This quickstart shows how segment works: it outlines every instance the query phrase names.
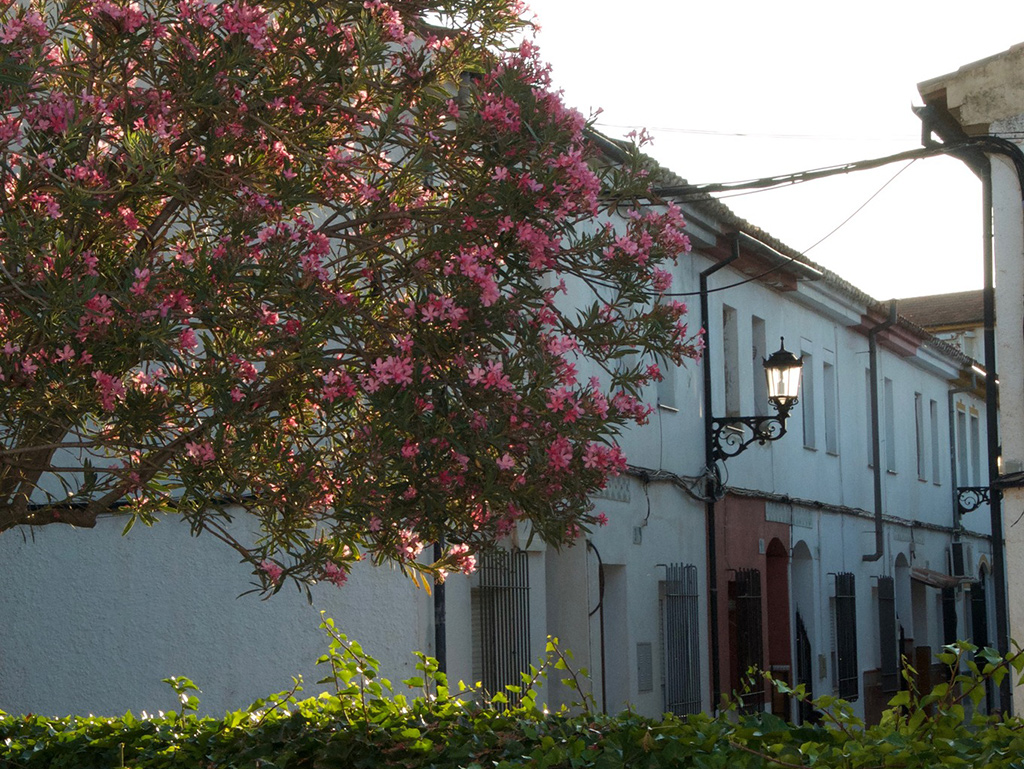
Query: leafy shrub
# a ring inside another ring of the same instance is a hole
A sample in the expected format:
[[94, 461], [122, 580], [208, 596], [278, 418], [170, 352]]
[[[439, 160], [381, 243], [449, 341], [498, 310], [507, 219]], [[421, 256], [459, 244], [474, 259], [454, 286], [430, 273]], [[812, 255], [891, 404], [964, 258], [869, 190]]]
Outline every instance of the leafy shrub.
[[[91, 769], [191, 767], [206, 769], [374, 768], [511, 767], [633, 768], [818, 767], [861, 769], [888, 767], [1018, 767], [1024, 754], [1024, 724], [1019, 719], [978, 713], [986, 680], [998, 684], [1008, 674], [1020, 674], [1024, 662], [1019, 654], [1002, 660], [996, 652], [963, 644], [948, 648], [939, 658], [950, 668], [949, 680], [922, 696], [911, 687], [894, 697], [880, 724], [865, 728], [845, 702], [827, 696], [813, 701], [822, 717], [817, 725], [793, 726], [770, 714], [744, 715], [732, 704], [721, 714], [649, 719], [628, 711], [614, 717], [596, 713], [584, 695], [575, 709], [549, 713], [537, 702], [538, 683], [553, 671], [567, 671], [563, 682], [581, 692], [577, 675], [569, 669], [569, 654], [550, 641], [545, 662], [524, 676], [521, 705], [503, 708], [504, 696], [485, 701], [477, 688], [450, 690], [435, 661], [422, 655], [417, 667], [421, 675], [402, 682], [413, 694], [405, 695], [379, 674], [377, 662], [325, 620], [331, 643], [320, 662], [329, 668], [335, 692], [299, 701], [299, 685], [219, 719], [196, 716], [195, 684], [183, 677], [165, 679], [179, 695], [182, 711], [139, 718], [129, 713], [119, 718], [14, 716], [0, 713], [0, 766], [16, 768]], [[782, 691], [802, 699], [803, 690], [772, 682]]]

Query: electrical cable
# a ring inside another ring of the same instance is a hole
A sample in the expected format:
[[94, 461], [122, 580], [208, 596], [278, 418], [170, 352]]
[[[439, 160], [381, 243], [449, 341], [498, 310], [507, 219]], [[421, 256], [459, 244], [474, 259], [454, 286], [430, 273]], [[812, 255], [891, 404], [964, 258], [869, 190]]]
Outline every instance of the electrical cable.
[[[765, 190], [802, 183], [831, 176], [876, 168], [896, 162], [911, 161], [936, 156], [965, 154], [979, 150], [992, 152], [1006, 156], [1013, 162], [1020, 178], [1024, 179], [1024, 159], [1014, 143], [999, 137], [986, 135], [968, 138], [963, 141], [931, 145], [886, 156], [770, 177], [733, 182], [719, 183], [672, 185], [654, 189], [658, 197], [670, 197], [679, 202], [693, 202], [710, 199], [712, 193], [746, 190]], [[708, 289], [707, 294], [730, 289], [755, 281], [793, 262], [801, 262], [795, 257], [787, 256], [786, 261], [752, 277], [724, 286]], [[678, 297], [699, 296], [701, 291], [689, 292], [666, 292], [665, 296]], [[909, 166], [909, 162], [893, 179]], [[887, 186], [889, 181], [875, 195]]]
[[812, 140], [845, 141], [888, 141], [907, 140], [907, 136], [851, 136], [801, 134], [767, 133], [724, 131], [718, 131], [710, 129], [694, 129], [660, 126], [647, 126], [628, 124], [615, 124], [598, 121], [594, 125], [604, 128], [631, 129], [635, 130], [644, 129], [651, 132], [689, 134], [694, 135], [746, 138]]
[[905, 171], [918, 161], [916, 159], [910, 161], [900, 169], [860, 206], [844, 220], [832, 230], [809, 247], [804, 249], [802, 253], [805, 254], [819, 245], [838, 231], [849, 222], [877, 197], [880, 193], [894, 181]]

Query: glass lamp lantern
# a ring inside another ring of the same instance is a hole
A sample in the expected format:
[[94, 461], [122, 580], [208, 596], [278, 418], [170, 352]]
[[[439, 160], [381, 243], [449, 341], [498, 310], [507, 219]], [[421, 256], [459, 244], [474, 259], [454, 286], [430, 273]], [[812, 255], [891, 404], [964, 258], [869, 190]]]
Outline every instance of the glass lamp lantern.
[[781, 339], [780, 349], [763, 361], [767, 383], [768, 401], [778, 409], [780, 413], [788, 413], [792, 407], [798, 402], [798, 398], [803, 361], [802, 356], [798, 358], [784, 348], [784, 338]]

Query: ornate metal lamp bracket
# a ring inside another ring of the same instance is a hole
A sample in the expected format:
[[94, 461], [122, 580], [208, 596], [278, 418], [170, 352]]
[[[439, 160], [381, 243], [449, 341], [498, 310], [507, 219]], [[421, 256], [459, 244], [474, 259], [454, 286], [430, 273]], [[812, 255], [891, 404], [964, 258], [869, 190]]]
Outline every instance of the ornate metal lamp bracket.
[[[988, 486], [966, 486], [964, 487], [957, 487], [957, 498], [958, 510], [961, 515], [974, 511], [983, 504], [991, 502], [991, 488]], [[1000, 493], [997, 489], [996, 493]]]
[[711, 423], [711, 462], [724, 461], [738, 455], [755, 442], [760, 445], [777, 440], [787, 434], [786, 421], [789, 414], [787, 410], [773, 416], [759, 416], [712, 418]]

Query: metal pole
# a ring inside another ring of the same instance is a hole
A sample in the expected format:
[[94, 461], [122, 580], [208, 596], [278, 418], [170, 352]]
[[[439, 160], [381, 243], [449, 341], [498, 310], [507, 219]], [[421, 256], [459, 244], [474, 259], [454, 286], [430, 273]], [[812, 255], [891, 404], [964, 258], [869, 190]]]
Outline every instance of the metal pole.
[[715, 500], [720, 490], [717, 468], [712, 466], [712, 422], [713, 404], [711, 382], [711, 342], [708, 300], [708, 277], [739, 258], [739, 240], [738, 235], [733, 239], [731, 255], [701, 272], [699, 278], [699, 285], [701, 320], [704, 333], [704, 347], [702, 359], [705, 442], [705, 470], [707, 474], [705, 487], [706, 507], [706, 531], [708, 574], [708, 599], [711, 675], [711, 710], [716, 711], [720, 698], [720, 671], [716, 533]]
[[[1005, 561], [1001, 495], [995, 484], [999, 476], [999, 462], [1000, 448], [998, 428], [998, 404], [995, 337], [995, 312], [992, 181], [990, 165], [982, 174], [984, 235], [983, 250], [984, 285], [983, 292], [986, 417], [988, 452], [988, 477], [990, 488], [991, 543], [993, 551], [993, 579], [995, 590], [995, 607], [997, 634], [997, 648], [1003, 656], [1009, 652]], [[1000, 698], [1004, 711], [1012, 714], [1012, 701], [1008, 676], [1001, 687]]]

